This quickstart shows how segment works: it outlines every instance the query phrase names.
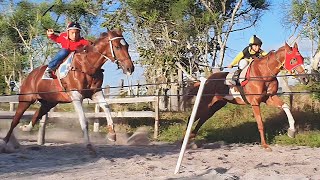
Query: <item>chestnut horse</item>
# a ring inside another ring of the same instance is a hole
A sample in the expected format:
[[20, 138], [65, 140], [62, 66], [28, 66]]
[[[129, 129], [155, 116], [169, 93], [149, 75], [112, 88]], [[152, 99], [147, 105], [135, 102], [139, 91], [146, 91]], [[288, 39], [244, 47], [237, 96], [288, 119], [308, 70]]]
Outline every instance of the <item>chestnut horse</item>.
[[[301, 81], [305, 84], [309, 82], [302, 65], [304, 60], [300, 54], [296, 42], [292, 48], [286, 42], [285, 45], [277, 50], [269, 52], [268, 55], [260, 59], [254, 59], [249, 68], [249, 78], [247, 75], [248, 82], [243, 88], [244, 93], [248, 103], [251, 105], [258, 127], [260, 135], [262, 147], [267, 150], [271, 150], [266, 142], [264, 132], [264, 127], [261, 115], [260, 105], [263, 101], [268, 105], [274, 106], [283, 109], [288, 117], [289, 124], [288, 135], [293, 138], [295, 134], [294, 120], [287, 104], [286, 104], [277, 96], [278, 84], [276, 76], [282, 69], [292, 72], [297, 72]], [[238, 96], [234, 97], [230, 93], [230, 89], [239, 87], [226, 86], [224, 81], [228, 73], [229, 72], [219, 72], [211, 75], [207, 80], [204, 87], [203, 94], [194, 120], [199, 120], [195, 128], [190, 135], [190, 138], [194, 138], [202, 125], [212, 116], [229, 102], [234, 104], [243, 105], [247, 104], [243, 98]], [[187, 93], [186, 99], [192, 97], [192, 95], [196, 95], [199, 87], [200, 83], [195, 83], [193, 87]]]
[[[47, 66], [42, 66], [35, 69], [29, 74], [23, 82], [20, 88], [19, 103], [9, 131], [4, 139], [6, 143], [8, 142], [13, 130], [18, 124], [23, 113], [28, 109], [30, 105], [38, 101], [41, 103], [40, 108], [35, 112], [29, 125], [25, 126], [25, 129], [30, 130], [42, 116], [46, 114], [50, 109], [54, 107], [59, 103], [73, 103], [75, 109], [79, 116], [79, 121], [83, 132], [86, 145], [89, 150], [95, 152], [89, 140], [88, 129], [88, 123], [84, 113], [82, 105], [83, 99], [88, 98], [99, 104], [106, 114], [108, 133], [107, 138], [115, 142], [116, 138], [113, 123], [108, 105], [101, 90], [101, 88], [103, 81], [103, 72], [101, 68], [106, 61], [110, 60], [117, 63], [119, 67], [121, 67], [124, 73], [130, 75], [134, 70], [134, 66], [128, 51], [128, 46], [120, 30], [112, 30], [102, 34], [93, 44], [78, 50], [75, 54], [69, 72], [66, 77], [62, 78], [60, 83], [56, 80], [50, 79], [41, 79]], [[58, 87], [60, 85], [60, 90]]]

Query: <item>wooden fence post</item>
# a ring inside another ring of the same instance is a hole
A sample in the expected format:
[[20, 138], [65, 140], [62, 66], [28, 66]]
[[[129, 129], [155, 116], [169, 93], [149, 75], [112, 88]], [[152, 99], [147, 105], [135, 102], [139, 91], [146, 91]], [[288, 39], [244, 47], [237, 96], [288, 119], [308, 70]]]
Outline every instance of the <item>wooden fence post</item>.
[[10, 104], [9, 112], [10, 110], [10, 112], [14, 112], [15, 110], [15, 103], [13, 102], [8, 103]]
[[154, 133], [154, 139], [157, 139], [159, 134], [159, 93], [160, 93], [158, 89], [157, 91], [155, 99], [156, 97], [156, 99], [154, 107], [155, 111], [155, 118]]
[[120, 91], [119, 96], [120, 96], [125, 93], [124, 90], [124, 79], [120, 79], [120, 85], [119, 86], [120, 88], [119, 93]]
[[290, 96], [290, 109], [292, 112], [293, 106], [293, 94], [288, 95]]
[[139, 96], [140, 88], [140, 83], [138, 79], [137, 81], [136, 92], [135, 93], [137, 97]]
[[[99, 119], [98, 118], [94, 120], [93, 131], [94, 132], [99, 132], [99, 127], [100, 127], [99, 123]], [[95, 104], [95, 113], [99, 113], [100, 111], [100, 106], [97, 104]]]
[[37, 144], [39, 145], [43, 145], [45, 142], [45, 132], [46, 122], [48, 118], [48, 113], [44, 115], [43, 114], [42, 118], [39, 123], [39, 128], [38, 135]]
[[109, 98], [110, 94], [110, 86], [108, 85], [106, 85], [104, 89], [103, 90], [103, 91], [105, 98]]
[[178, 104], [179, 102], [179, 110], [181, 111], [185, 111], [185, 103], [183, 101], [184, 88], [183, 79], [183, 73], [181, 69], [178, 69], [178, 88], [179, 96], [178, 100], [179, 98]]
[[171, 79], [170, 77], [172, 84], [171, 83], [170, 94], [170, 110], [173, 111], [178, 111], [179, 109], [178, 94], [178, 87], [177, 83], [174, 83], [175, 80], [173, 75], [171, 73]]

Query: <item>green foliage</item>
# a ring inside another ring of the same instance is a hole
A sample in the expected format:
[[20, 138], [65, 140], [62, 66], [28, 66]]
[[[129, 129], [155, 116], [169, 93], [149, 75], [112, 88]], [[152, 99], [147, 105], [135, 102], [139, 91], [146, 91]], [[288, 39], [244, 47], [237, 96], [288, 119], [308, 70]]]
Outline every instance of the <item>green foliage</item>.
[[313, 82], [307, 86], [307, 89], [315, 93], [313, 93], [313, 98], [318, 99], [316, 100], [320, 100], [320, 82]]
[[[196, 141], [214, 142], [219, 141], [223, 141], [229, 143], [260, 143], [260, 136], [258, 131], [256, 122], [253, 116], [251, 107], [247, 106], [239, 106], [230, 104], [220, 110], [203, 125], [197, 136]], [[297, 112], [293, 111], [293, 115], [296, 120], [296, 125], [298, 128], [298, 134], [295, 139], [290, 138], [286, 135], [288, 126], [287, 117], [282, 111], [273, 107], [262, 105], [262, 116], [264, 120], [266, 138], [268, 143], [281, 144], [287, 145], [289, 144], [309, 146], [314, 147], [320, 147], [319, 118], [319, 112], [315, 112], [311, 109], [301, 109]], [[160, 128], [161, 128], [161, 133], [158, 139], [171, 142], [182, 141], [187, 124], [187, 114], [181, 118], [177, 118], [173, 115], [162, 117]], [[302, 103], [294, 102], [298, 105]], [[296, 101], [300, 101], [297, 97]], [[165, 124], [164, 121], [168, 121]]]
[[315, 131], [311, 132], [306, 132], [302, 134], [298, 134], [295, 138], [289, 138], [288, 136], [284, 135], [276, 136], [273, 142], [274, 143], [278, 144], [291, 145], [293, 144], [299, 146], [303, 146], [318, 147], [319, 149], [320, 145], [320, 131]]
[[291, 6], [287, 12], [284, 17], [285, 25], [286, 23], [289, 29], [290, 27], [291, 29], [292, 25], [297, 28], [300, 33], [305, 37], [318, 42], [318, 49], [320, 48], [319, 43], [320, 38], [319, 35], [320, 31], [319, 26], [320, 21], [319, 17], [320, 9], [320, 1], [308, 0], [301, 1], [299, 0], [294, 0], [292, 1], [291, 2]]

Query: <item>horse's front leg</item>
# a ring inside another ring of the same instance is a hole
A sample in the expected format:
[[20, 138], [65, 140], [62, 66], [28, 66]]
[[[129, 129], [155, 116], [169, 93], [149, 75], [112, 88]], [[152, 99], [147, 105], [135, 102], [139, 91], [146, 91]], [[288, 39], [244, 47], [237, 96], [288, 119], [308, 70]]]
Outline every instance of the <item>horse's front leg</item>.
[[272, 151], [271, 149], [266, 142], [265, 137], [264, 130], [264, 126], [262, 121], [261, 112], [259, 104], [255, 105], [252, 105], [252, 107], [254, 115], [255, 118], [258, 126], [259, 134], [260, 132], [261, 143], [262, 147], [267, 151]]
[[282, 108], [286, 114], [288, 119], [289, 125], [288, 132], [288, 136], [292, 138], [296, 137], [295, 136], [296, 131], [295, 128], [295, 121], [290, 110], [289, 106], [281, 100], [278, 96], [274, 95], [269, 97], [266, 102], [267, 105], [276, 106], [274, 107]]
[[107, 128], [108, 132], [107, 137], [109, 141], [115, 142], [116, 140], [116, 134], [114, 128], [113, 121], [111, 115], [110, 108], [109, 110], [109, 105], [108, 105], [102, 92], [103, 91], [98, 91], [100, 92], [96, 92], [92, 97], [92, 100], [96, 103], [102, 108], [105, 113], [107, 121]]
[[83, 132], [84, 138], [86, 145], [87, 148], [94, 154], [96, 154], [96, 152], [92, 146], [89, 139], [88, 128], [88, 122], [84, 112], [82, 104], [83, 100], [83, 98], [81, 94], [77, 91], [72, 91], [71, 94], [72, 103], [73, 103], [75, 110], [79, 116], [79, 121]]

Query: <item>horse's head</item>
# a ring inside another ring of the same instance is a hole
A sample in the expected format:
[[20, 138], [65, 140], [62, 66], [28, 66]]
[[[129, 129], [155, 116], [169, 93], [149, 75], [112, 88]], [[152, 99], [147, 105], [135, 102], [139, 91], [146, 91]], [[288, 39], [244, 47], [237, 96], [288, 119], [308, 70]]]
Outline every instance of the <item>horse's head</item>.
[[101, 36], [95, 44], [95, 48], [104, 56], [111, 60], [113, 62], [117, 63], [117, 64], [123, 71], [123, 73], [130, 75], [134, 72], [134, 66], [128, 51], [129, 46], [125, 40], [120, 30], [110, 30], [112, 31], [108, 31], [108, 33], [102, 33]]
[[295, 42], [293, 47], [290, 47], [286, 42], [284, 47], [285, 49], [285, 60], [283, 63], [283, 67], [290, 73], [298, 73], [300, 82], [306, 85], [309, 81], [308, 77], [305, 72], [305, 70], [303, 66], [304, 62], [304, 59], [299, 52], [297, 42], [296, 44]]

